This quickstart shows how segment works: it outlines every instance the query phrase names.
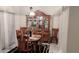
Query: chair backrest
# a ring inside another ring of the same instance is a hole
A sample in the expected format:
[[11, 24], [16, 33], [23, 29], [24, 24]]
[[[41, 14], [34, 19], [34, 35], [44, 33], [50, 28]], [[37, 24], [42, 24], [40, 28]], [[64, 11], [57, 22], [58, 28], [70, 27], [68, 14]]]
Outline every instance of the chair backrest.
[[[29, 39], [29, 37], [27, 35], [26, 37], [22, 30], [16, 30], [16, 33], [18, 37], [19, 35], [19, 38], [17, 37], [18, 43], [18, 50], [21, 51], [25, 51], [29, 49], [28, 47], [29, 43], [28, 45]], [[19, 33], [20, 33], [21, 34], [19, 34]]]
[[21, 29], [24, 35], [25, 34], [27, 33], [27, 27], [20, 27], [20, 31]]
[[27, 36], [23, 36], [22, 45], [22, 49], [20, 50], [24, 51], [28, 51], [29, 49], [29, 37]]
[[22, 38], [22, 32], [20, 30], [16, 30], [17, 39], [18, 43], [18, 50], [21, 51], [22, 47], [22, 40], [21, 42]]
[[47, 32], [43, 32], [42, 38], [44, 42], [48, 42], [49, 38], [49, 33]]
[[21, 38], [21, 31], [20, 30], [16, 30], [16, 34], [18, 40], [19, 39]]
[[59, 29], [52, 29], [52, 37], [57, 37]]

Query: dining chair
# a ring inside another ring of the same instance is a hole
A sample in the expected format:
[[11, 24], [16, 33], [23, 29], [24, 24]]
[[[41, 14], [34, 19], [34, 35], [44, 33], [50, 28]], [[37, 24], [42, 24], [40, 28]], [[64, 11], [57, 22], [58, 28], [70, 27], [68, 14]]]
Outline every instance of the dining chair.
[[20, 27], [20, 30], [24, 33], [22, 34], [27, 34], [27, 27]]
[[43, 33], [42, 40], [39, 46], [41, 50], [42, 46], [43, 48], [43, 52], [41, 53], [47, 53], [49, 49], [50, 45], [50, 38], [48, 34], [44, 32]]
[[22, 34], [20, 30], [16, 30], [16, 34], [18, 43], [18, 48], [17, 46], [19, 52], [20, 50], [21, 52], [22, 47], [21, 40], [21, 36]]
[[32, 44], [29, 40], [29, 37], [24, 35], [23, 31], [21, 30], [16, 30], [17, 37], [18, 43], [18, 51], [21, 52], [31, 52], [32, 50]]
[[43, 46], [43, 53], [47, 53], [49, 49], [50, 45], [49, 39], [50, 40], [49, 38], [48, 41], [49, 42], [45, 42], [41, 43], [41, 46]]
[[32, 47], [33, 49], [32, 43], [29, 39], [28, 34], [26, 37], [22, 30], [21, 29], [22, 36], [21, 34], [21, 52], [32, 52]]
[[16, 30], [16, 34], [18, 40], [19, 38], [20, 40], [21, 32], [20, 30]]
[[52, 37], [51, 38], [52, 42], [56, 42], [54, 43], [58, 44], [58, 36], [57, 38], [59, 29], [57, 29], [53, 28], [52, 31]]
[[24, 52], [32, 52], [33, 46], [32, 42], [30, 41], [28, 36], [23, 36], [23, 38], [22, 42], [23, 48], [22, 48]]

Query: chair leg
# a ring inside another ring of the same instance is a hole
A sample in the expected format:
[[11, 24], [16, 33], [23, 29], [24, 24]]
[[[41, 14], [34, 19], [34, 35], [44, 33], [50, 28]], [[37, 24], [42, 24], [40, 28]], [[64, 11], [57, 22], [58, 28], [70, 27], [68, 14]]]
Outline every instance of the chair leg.
[[51, 46], [47, 46], [46, 53], [48, 53], [49, 47]]
[[36, 51], [36, 47], [37, 46], [33, 45], [34, 54]]
[[58, 44], [58, 38], [56, 38], [56, 44]]
[[43, 54], [45, 52], [46, 46], [44, 46]]
[[39, 45], [39, 53], [41, 53], [41, 45]]

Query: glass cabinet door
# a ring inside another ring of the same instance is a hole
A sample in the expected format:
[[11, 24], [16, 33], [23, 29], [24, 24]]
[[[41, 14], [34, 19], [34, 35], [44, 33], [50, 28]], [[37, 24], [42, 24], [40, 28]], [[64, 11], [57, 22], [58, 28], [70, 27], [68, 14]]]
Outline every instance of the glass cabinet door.
[[36, 19], [32, 21], [32, 26], [33, 28], [36, 27], [37, 23]]
[[38, 24], [37, 24], [39, 29], [41, 29], [43, 24], [43, 20], [42, 22], [43, 18], [42, 16], [37, 16], [37, 20]]
[[44, 20], [44, 27], [47, 28], [48, 28], [48, 21], [46, 20]]
[[50, 26], [49, 22], [50, 23], [49, 21], [50, 17], [47, 17], [50, 15], [47, 15], [40, 11], [37, 11], [36, 15], [32, 18], [30, 16], [29, 18], [27, 22], [28, 22], [27, 25], [28, 23], [28, 27], [35, 28], [43, 30], [45, 29], [49, 29], [49, 24]]

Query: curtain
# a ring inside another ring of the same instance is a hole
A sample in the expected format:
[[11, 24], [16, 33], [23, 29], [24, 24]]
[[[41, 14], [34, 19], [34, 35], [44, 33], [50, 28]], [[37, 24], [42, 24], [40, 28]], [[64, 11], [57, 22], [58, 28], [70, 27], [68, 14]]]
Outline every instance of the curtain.
[[6, 22], [7, 27], [6, 25], [7, 29], [5, 30], [7, 30], [7, 34], [6, 34], [8, 39], [5, 41], [5, 45], [7, 45], [6, 48], [12, 48], [12, 47], [17, 45], [16, 33], [15, 26], [15, 14], [9, 13], [7, 13], [5, 18], [7, 19], [5, 19], [7, 23]]
[[5, 37], [4, 26], [4, 13], [2, 12], [0, 12], [0, 50], [1, 50], [5, 48], [5, 38], [4, 35]]
[[12, 47], [17, 45], [16, 35], [15, 26], [15, 14], [11, 13], [4, 12], [0, 12], [0, 50], [3, 50], [12, 48], [14, 48]]
[[7, 22], [8, 28], [8, 42], [9, 46], [13, 45], [15, 42], [15, 19], [14, 14], [7, 14], [7, 18], [8, 24]]

